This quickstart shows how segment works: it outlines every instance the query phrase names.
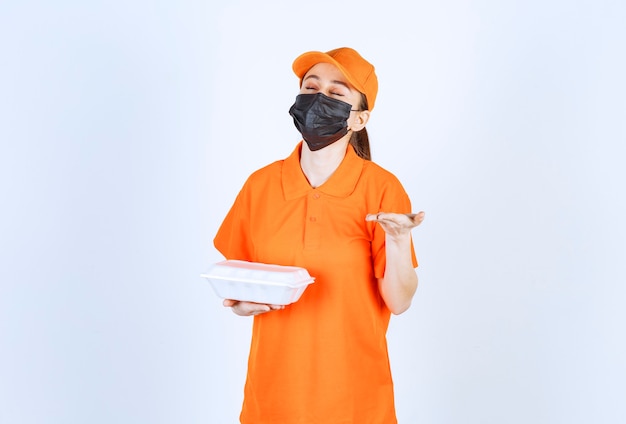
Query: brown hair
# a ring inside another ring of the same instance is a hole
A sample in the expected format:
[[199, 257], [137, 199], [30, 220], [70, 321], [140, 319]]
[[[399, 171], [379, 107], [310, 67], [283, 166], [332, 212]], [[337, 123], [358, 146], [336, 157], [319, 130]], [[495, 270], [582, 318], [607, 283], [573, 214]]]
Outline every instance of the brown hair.
[[[371, 160], [371, 155], [370, 148], [369, 139], [366, 128], [363, 128], [361, 131], [353, 132], [349, 141], [358, 156], [366, 160]], [[361, 101], [359, 107], [360, 110], [369, 110], [367, 99], [365, 95], [361, 92]]]

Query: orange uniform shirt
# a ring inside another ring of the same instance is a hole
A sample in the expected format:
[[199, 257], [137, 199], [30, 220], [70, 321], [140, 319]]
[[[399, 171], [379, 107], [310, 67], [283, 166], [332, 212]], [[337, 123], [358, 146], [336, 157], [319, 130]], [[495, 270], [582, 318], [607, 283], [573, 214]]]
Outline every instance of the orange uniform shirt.
[[378, 224], [364, 221], [367, 214], [381, 212], [411, 213], [410, 200], [397, 178], [373, 162], [360, 159], [350, 145], [343, 161], [328, 181], [318, 188], [311, 187], [299, 166], [301, 142], [287, 159], [275, 162], [253, 173], [246, 182], [215, 237], [215, 246], [226, 258], [304, 267], [316, 278], [299, 300], [283, 309], [255, 316], [241, 419], [243, 424], [396, 424], [392, 379], [387, 350], [386, 335], [390, 313], [379, 293], [376, 278], [383, 278], [385, 266], [384, 231]]

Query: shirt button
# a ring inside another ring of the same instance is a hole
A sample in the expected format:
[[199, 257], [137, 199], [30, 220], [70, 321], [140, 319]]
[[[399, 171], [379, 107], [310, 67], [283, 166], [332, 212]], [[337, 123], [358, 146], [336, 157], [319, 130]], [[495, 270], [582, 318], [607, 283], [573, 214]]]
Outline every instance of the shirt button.
[[308, 219], [312, 222], [316, 222], [316, 217], [311, 217]]
[[313, 196], [314, 199], [318, 199], [320, 198], [320, 194], [318, 193], [314, 193]]

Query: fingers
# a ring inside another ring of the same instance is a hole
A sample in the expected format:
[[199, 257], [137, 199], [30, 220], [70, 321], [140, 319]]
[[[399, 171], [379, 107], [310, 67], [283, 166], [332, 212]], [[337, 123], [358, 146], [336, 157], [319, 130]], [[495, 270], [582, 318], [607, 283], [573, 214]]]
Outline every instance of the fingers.
[[226, 307], [231, 307], [231, 310], [236, 314], [242, 316], [250, 316], [257, 315], [271, 311], [284, 309], [285, 305], [281, 305], [261, 304], [252, 302], [238, 301], [230, 299], [225, 299], [222, 304]]
[[366, 215], [366, 221], [378, 221], [380, 217], [381, 213], [376, 213], [378, 214], [370, 214]]
[[366, 221], [372, 221], [382, 223], [384, 222], [391, 223], [402, 226], [403, 216], [407, 217], [409, 221], [409, 226], [412, 227], [418, 226], [424, 220], [425, 214], [424, 210], [417, 213], [409, 213], [405, 214], [389, 213], [381, 212], [374, 214], [370, 214], [366, 215]]
[[425, 212], [423, 211], [418, 212], [420, 213], [414, 214], [406, 214], [414, 225], [416, 226], [420, 225], [423, 221], [425, 217]]

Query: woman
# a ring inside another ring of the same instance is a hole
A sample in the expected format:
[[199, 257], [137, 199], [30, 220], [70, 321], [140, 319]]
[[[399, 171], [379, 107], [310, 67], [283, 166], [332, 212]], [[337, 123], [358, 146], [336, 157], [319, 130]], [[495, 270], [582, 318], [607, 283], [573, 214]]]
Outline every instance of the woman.
[[408, 308], [417, 287], [416, 262], [410, 230], [422, 222], [425, 213], [411, 214], [410, 200], [397, 178], [369, 159], [369, 142], [365, 128], [374, 106], [378, 88], [374, 67], [353, 49], [340, 48], [327, 52], [307, 52], [295, 59], [292, 69], [300, 79], [300, 92], [289, 112], [303, 137], [291, 155], [254, 172], [247, 180], [215, 237], [215, 246], [226, 258], [303, 267], [317, 280], [306, 289], [299, 301], [286, 307], [225, 300], [223, 304], [239, 315], [255, 315], [241, 419], [242, 423], [396, 424], [392, 381], [387, 352], [386, 333], [391, 313], [400, 314]]

